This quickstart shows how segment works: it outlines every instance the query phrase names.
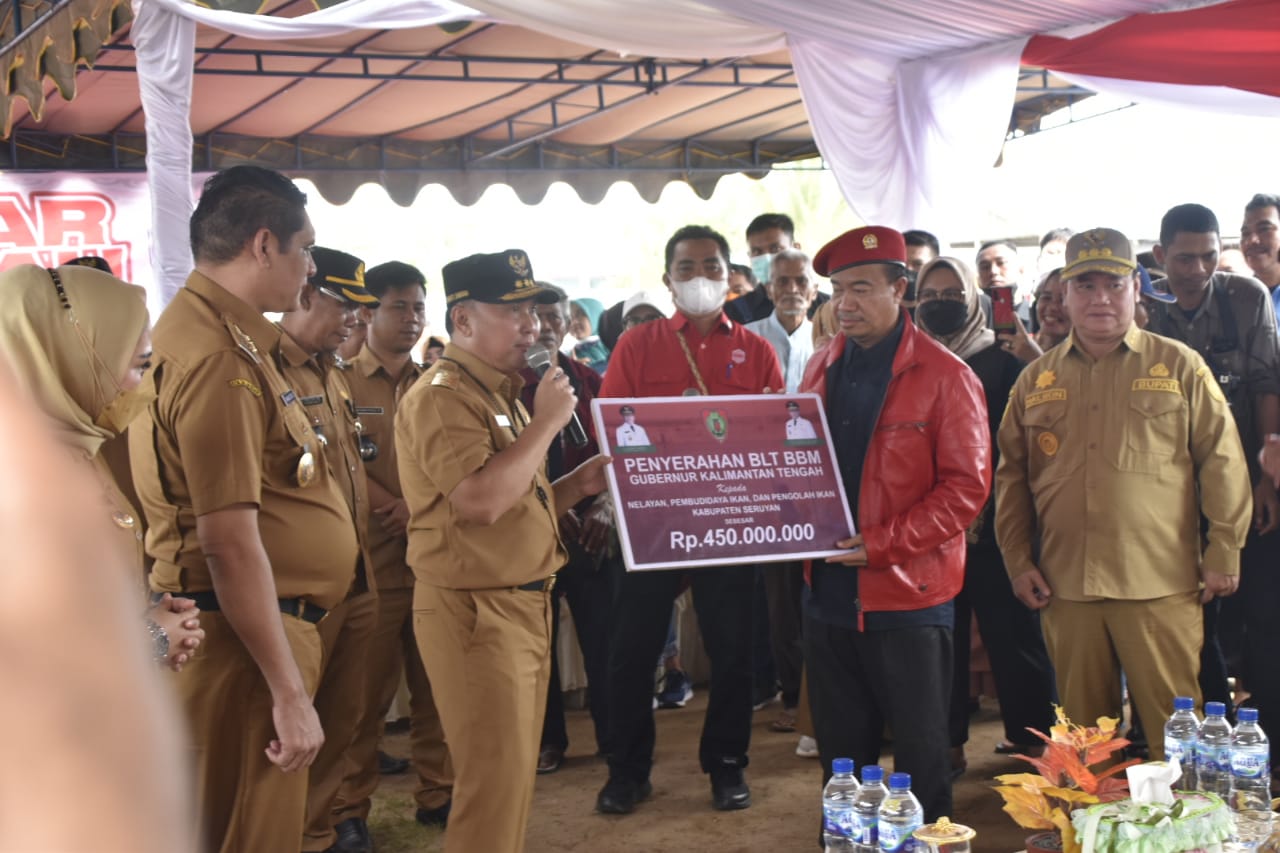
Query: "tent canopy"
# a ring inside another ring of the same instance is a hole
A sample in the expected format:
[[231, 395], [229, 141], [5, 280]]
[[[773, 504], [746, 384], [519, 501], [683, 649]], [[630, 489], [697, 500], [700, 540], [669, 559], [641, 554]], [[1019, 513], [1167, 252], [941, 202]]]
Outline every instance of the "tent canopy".
[[[811, 160], [819, 155], [788, 51], [709, 61], [628, 56], [582, 45], [514, 25], [475, 21], [399, 30], [354, 30], [322, 39], [271, 41], [243, 38], [202, 25], [197, 30], [191, 125], [195, 138], [193, 168], [206, 171], [249, 160], [311, 179], [327, 200], [342, 204], [362, 183], [380, 182], [395, 201], [408, 206], [424, 183], [442, 183], [460, 203], [471, 204], [494, 182], [509, 183], [525, 203], [537, 203], [553, 181], [567, 181], [586, 201], [597, 202], [618, 179], [632, 182], [644, 199], [655, 200], [669, 180], [683, 180], [707, 198], [722, 175], [739, 172], [760, 177], [775, 165]], [[109, 28], [88, 53], [66, 55], [67, 44], [48, 38], [43, 57], [65, 56], [63, 62], [24, 62], [25, 79], [12, 106], [8, 169], [114, 170], [145, 169], [146, 144], [133, 47], [125, 37], [132, 15], [118, 0], [66, 0], [44, 6], [45, 17], [67, 31], [86, 32], [85, 21]], [[1038, 69], [1023, 69], [1009, 132], [1033, 132], [1042, 116], [1090, 93]], [[4, 53], [46, 42], [44, 32], [29, 26], [14, 39], [11, 10]], [[287, 19], [316, 10], [311, 0], [286, 0], [267, 12]], [[51, 72], [67, 67], [81, 66], [73, 81], [60, 80]]]

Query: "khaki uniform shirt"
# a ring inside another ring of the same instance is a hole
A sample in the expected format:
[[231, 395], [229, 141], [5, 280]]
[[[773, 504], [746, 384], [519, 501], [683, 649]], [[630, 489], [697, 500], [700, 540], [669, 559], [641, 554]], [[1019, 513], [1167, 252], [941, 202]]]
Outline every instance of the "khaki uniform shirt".
[[[210, 591], [214, 586], [196, 532], [196, 517], [240, 504], [257, 506], [260, 537], [271, 563], [277, 594], [282, 598], [304, 597], [322, 608], [332, 608], [344, 598], [352, 584], [359, 555], [357, 536], [341, 486], [325, 465], [317, 463], [314, 483], [297, 486], [296, 473], [303, 449], [286, 427], [287, 406], [302, 406], [289, 391], [282, 400], [270, 385], [286, 385], [279, 372], [282, 331], [258, 312], [208, 278], [194, 271], [156, 324], [153, 334], [154, 372], [159, 397], [129, 430], [131, 461], [135, 484], [148, 520], [147, 551], [155, 560], [150, 584], [155, 591]], [[229, 319], [255, 344], [261, 363], [256, 365], [227, 327]], [[320, 453], [315, 435], [307, 428], [304, 434], [313, 454]]]
[[[354, 402], [345, 374], [332, 355], [311, 356], [285, 331], [280, 346], [283, 375], [300, 400], [314, 431], [321, 438], [317, 462], [322, 461], [339, 486], [348, 507], [362, 555], [366, 553], [369, 503], [365, 474], [359, 457]], [[358, 573], [361, 581], [366, 581], [362, 564]], [[361, 592], [368, 584], [357, 582]]]
[[[1241, 445], [1223, 393], [1201, 357], [1181, 343], [1134, 328], [1115, 351], [1096, 361], [1077, 345], [1074, 334], [1024, 369], [1015, 386], [997, 436], [1001, 456], [996, 474], [996, 534], [1011, 578], [1034, 568], [1033, 542], [1040, 540], [1039, 567], [1055, 596], [1072, 602], [1105, 599], [1151, 599], [1198, 589], [1201, 568], [1235, 575], [1251, 518], [1251, 491]], [[1200, 513], [1208, 519], [1208, 543], [1202, 550]]]
[[[1252, 463], [1262, 443], [1257, 431], [1255, 401], [1262, 394], [1280, 394], [1280, 339], [1277, 335], [1275, 312], [1267, 287], [1252, 277], [1215, 272], [1199, 307], [1189, 320], [1176, 304], [1157, 303], [1150, 308], [1148, 330], [1182, 341], [1201, 355], [1226, 391], [1248, 459]], [[1225, 295], [1228, 303], [1225, 313], [1219, 295]], [[1226, 312], [1234, 322], [1228, 329]]]
[[563, 565], [568, 555], [559, 537], [554, 495], [543, 465], [516, 504], [491, 526], [459, 520], [448, 496], [460, 482], [480, 469], [492, 457], [513, 444], [530, 419], [518, 396], [523, 383], [518, 373], [505, 374], [451, 343], [444, 354], [404, 396], [396, 417], [396, 439], [400, 480], [410, 513], [407, 560], [418, 582], [453, 589], [484, 589], [516, 586], [548, 577]]
[[[378, 446], [377, 458], [364, 464], [366, 475], [396, 497], [403, 498], [397, 463], [395, 435], [395, 414], [405, 393], [423, 372], [423, 368], [412, 361], [408, 362], [398, 379], [391, 376], [376, 357], [365, 347], [350, 363], [350, 368], [346, 373], [364, 434]], [[403, 589], [413, 587], [413, 575], [406, 562], [407, 537], [388, 534], [382, 528], [380, 518], [373, 518], [369, 524], [368, 537], [370, 560], [378, 589]]]

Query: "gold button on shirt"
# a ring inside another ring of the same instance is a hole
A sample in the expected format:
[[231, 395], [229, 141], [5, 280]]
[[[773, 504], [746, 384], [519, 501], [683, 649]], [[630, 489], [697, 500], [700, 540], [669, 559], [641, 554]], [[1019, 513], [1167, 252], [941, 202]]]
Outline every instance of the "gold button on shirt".
[[[1073, 336], [1025, 368], [1014, 389], [997, 435], [1001, 456], [996, 475], [996, 533], [1011, 578], [1034, 568], [1033, 542], [1041, 541], [1038, 566], [1056, 597], [1077, 602], [1104, 599], [1152, 599], [1197, 589], [1201, 568], [1236, 575], [1252, 512], [1251, 486], [1239, 436], [1223, 393], [1200, 356], [1179, 342], [1132, 327], [1116, 350], [1096, 361], [1081, 348]], [[1202, 549], [1200, 513], [1208, 519], [1207, 542]]]
[[[423, 372], [422, 368], [410, 360], [398, 379], [392, 378], [373, 353], [366, 347], [353, 359], [346, 374], [365, 434], [378, 448], [377, 458], [364, 464], [367, 476], [396, 497], [403, 497], [398, 471], [395, 435], [395, 414], [404, 395]], [[403, 535], [392, 535], [383, 530], [380, 518], [375, 518], [369, 526], [367, 538], [372, 568], [379, 590], [399, 589], [413, 587], [413, 577], [405, 561], [406, 540]]]
[[[548, 577], [561, 567], [568, 557], [559, 537], [553, 491], [543, 465], [516, 504], [493, 524], [484, 525], [458, 520], [447, 495], [464, 479], [485, 465], [488, 459], [515, 443], [515, 435], [529, 419], [518, 397], [524, 381], [517, 373], [507, 374], [493, 368], [459, 348], [449, 344], [443, 355], [461, 364], [471, 375], [448, 361], [437, 361], [404, 396], [397, 414], [395, 430], [400, 481], [409, 510], [408, 562], [419, 582], [452, 589], [488, 589], [516, 586]], [[535, 486], [540, 486], [546, 501], [539, 499]]]
[[[136, 487], [148, 521], [147, 551], [156, 560], [151, 577], [152, 590], [178, 593], [214, 589], [196, 531], [196, 517], [238, 504], [257, 505], [261, 539], [271, 563], [277, 594], [282, 598], [303, 597], [328, 610], [344, 599], [354, 579], [359, 549], [350, 510], [336, 479], [321, 464], [312, 484], [300, 488], [294, 479], [301, 451], [284, 425], [282, 401], [275, 400], [260, 371], [276, 369], [282, 331], [238, 298], [202, 274], [194, 272], [156, 323], [153, 334], [154, 362], [158, 399], [129, 429], [131, 462]], [[264, 364], [255, 366], [239, 349], [222, 318], [229, 317], [255, 342]]]

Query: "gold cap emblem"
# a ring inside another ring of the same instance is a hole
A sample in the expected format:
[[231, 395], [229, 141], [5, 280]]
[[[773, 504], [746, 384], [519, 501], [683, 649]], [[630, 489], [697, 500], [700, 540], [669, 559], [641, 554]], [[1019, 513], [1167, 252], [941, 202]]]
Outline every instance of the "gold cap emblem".
[[519, 277], [524, 278], [530, 276], [530, 265], [527, 256], [523, 253], [514, 253], [508, 256], [508, 263], [513, 272]]
[[873, 234], [868, 234], [863, 237], [862, 242], [864, 249], [869, 251], [878, 248], [878, 238]]

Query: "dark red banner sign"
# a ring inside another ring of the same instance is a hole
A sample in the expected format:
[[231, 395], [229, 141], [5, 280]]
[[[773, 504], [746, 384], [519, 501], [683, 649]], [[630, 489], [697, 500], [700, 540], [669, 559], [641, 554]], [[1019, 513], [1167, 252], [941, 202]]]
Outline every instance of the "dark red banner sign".
[[608, 473], [625, 561], [629, 571], [805, 559], [841, 553], [834, 543], [854, 535], [854, 527], [819, 397], [808, 395], [788, 395], [595, 399], [592, 405], [601, 451], [614, 457]]

